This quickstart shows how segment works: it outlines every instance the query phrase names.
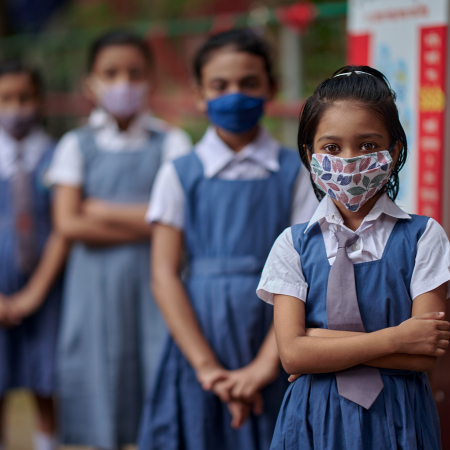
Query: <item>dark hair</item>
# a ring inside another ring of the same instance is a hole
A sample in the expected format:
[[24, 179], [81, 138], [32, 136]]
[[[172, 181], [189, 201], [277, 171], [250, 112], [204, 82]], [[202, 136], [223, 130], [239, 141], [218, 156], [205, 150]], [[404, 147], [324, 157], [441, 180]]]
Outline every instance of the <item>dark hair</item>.
[[[405, 132], [400, 122], [397, 108], [395, 103], [396, 95], [385, 76], [377, 70], [367, 66], [346, 66], [333, 73], [332, 77], [322, 82], [315, 90], [312, 96], [307, 99], [301, 111], [298, 135], [298, 146], [300, 157], [305, 167], [310, 171], [310, 165], [307, 152], [313, 153], [313, 142], [320, 121], [325, 111], [337, 101], [352, 101], [363, 105], [382, 121], [390, 135], [392, 145], [399, 141], [402, 146], [395, 166], [386, 185], [382, 188], [382, 192], [386, 192], [392, 200], [396, 199], [399, 189], [399, 173], [405, 163], [407, 155], [407, 140]], [[317, 187], [311, 176], [311, 182], [319, 202], [326, 194]], [[351, 75], [336, 76], [343, 73]], [[354, 73], [358, 71], [363, 73]]]
[[203, 44], [197, 52], [193, 61], [193, 74], [198, 84], [201, 84], [202, 76], [202, 68], [210, 59], [214, 52], [225, 47], [231, 47], [238, 52], [246, 52], [260, 57], [263, 59], [265, 67], [271, 86], [275, 86], [276, 80], [274, 74], [271, 49], [267, 41], [257, 35], [250, 29], [233, 29], [228, 31], [222, 32], [209, 37]]
[[132, 46], [139, 50], [149, 65], [153, 64], [153, 58], [152, 53], [148, 45], [137, 35], [126, 30], [114, 30], [100, 36], [91, 44], [88, 55], [88, 61], [87, 68], [89, 72], [91, 72], [99, 53], [104, 49], [111, 46], [120, 46], [125, 45]]
[[0, 62], [0, 77], [11, 74], [20, 74], [24, 73], [28, 74], [36, 90], [36, 95], [41, 96], [44, 90], [42, 78], [39, 71], [36, 68], [29, 66], [18, 60], [9, 60], [7, 61]]

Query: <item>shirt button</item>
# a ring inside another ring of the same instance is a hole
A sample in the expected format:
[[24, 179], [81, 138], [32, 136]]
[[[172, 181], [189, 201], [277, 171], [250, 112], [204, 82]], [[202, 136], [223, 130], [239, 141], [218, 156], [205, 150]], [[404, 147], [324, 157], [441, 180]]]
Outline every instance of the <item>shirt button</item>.
[[357, 251], [361, 248], [360, 247], [356, 242], [353, 246], [353, 250], [356, 251]]

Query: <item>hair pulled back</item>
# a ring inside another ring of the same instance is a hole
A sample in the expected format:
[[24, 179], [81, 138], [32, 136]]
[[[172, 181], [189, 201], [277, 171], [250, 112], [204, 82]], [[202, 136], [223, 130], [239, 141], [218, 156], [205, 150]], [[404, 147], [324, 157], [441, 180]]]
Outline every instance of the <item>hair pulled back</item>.
[[143, 56], [150, 66], [153, 62], [153, 57], [150, 48], [144, 41], [144, 40], [134, 33], [126, 30], [114, 30], [100, 36], [94, 40], [89, 49], [87, 65], [88, 72], [92, 72], [95, 63], [98, 56], [103, 49], [113, 46], [131, 46], [137, 49]]
[[[391, 143], [400, 142], [401, 148], [397, 162], [383, 190], [392, 200], [396, 199], [399, 189], [399, 173], [405, 163], [407, 155], [407, 140], [405, 132], [400, 122], [398, 111], [395, 103], [396, 95], [385, 76], [379, 71], [368, 66], [345, 66], [333, 73], [331, 77], [320, 84], [306, 101], [301, 111], [298, 135], [298, 147], [301, 160], [305, 167], [310, 171], [308, 152], [313, 153], [314, 138], [320, 121], [325, 111], [338, 101], [349, 101], [354, 102], [367, 109], [384, 124], [390, 135]], [[311, 176], [311, 180], [317, 199], [321, 200], [326, 194], [317, 188]], [[348, 73], [349, 75], [335, 76]]]
[[202, 68], [210, 59], [213, 54], [217, 51], [224, 48], [229, 47], [239, 52], [244, 52], [261, 57], [264, 62], [265, 69], [272, 87], [276, 86], [276, 80], [274, 73], [271, 48], [267, 41], [253, 32], [250, 28], [243, 29], [234, 29], [216, 34], [209, 37], [198, 50], [193, 59], [193, 72], [196, 82], [200, 85], [202, 81]]
[[0, 77], [5, 75], [24, 74], [29, 75], [31, 81], [35, 88], [37, 96], [42, 96], [44, 88], [41, 73], [35, 68], [27, 65], [21, 61], [17, 60], [7, 60], [0, 63]]

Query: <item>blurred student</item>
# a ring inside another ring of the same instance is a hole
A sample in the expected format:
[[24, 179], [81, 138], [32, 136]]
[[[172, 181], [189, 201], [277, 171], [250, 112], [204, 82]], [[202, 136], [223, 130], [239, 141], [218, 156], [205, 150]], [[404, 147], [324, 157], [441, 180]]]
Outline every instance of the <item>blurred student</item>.
[[[35, 449], [48, 450], [55, 448], [55, 426], [53, 401], [56, 340], [60, 304], [61, 284], [57, 279], [65, 260], [66, 248], [64, 240], [51, 229], [51, 198], [43, 179], [54, 149], [54, 143], [39, 125], [39, 115], [43, 100], [40, 76], [37, 72], [16, 61], [0, 63], [0, 419], [2, 414], [4, 396], [11, 388], [26, 388], [33, 392], [37, 402], [39, 418], [38, 429], [34, 437]], [[3, 445], [3, 437], [0, 431], [0, 449]]]
[[[211, 125], [192, 153], [164, 165], [159, 172], [151, 200], [147, 220], [153, 223], [152, 280], [155, 297], [173, 337], [167, 344], [152, 392], [144, 412], [139, 442], [140, 450], [173, 449], [243, 449], [269, 449], [276, 419], [287, 384], [286, 374], [280, 372], [280, 365], [272, 324], [272, 311], [258, 301], [255, 291], [265, 259], [278, 233], [290, 225], [310, 219], [317, 205], [307, 174], [295, 153], [281, 147], [259, 123], [266, 103], [274, 97], [276, 85], [268, 44], [249, 30], [233, 30], [213, 36], [206, 41], [194, 58], [194, 72], [197, 83], [197, 105], [201, 111], [207, 112]], [[183, 254], [187, 255], [189, 273], [185, 285], [179, 275]]]
[[161, 163], [190, 151], [190, 140], [183, 131], [169, 126], [145, 113], [145, 102], [152, 85], [152, 59], [149, 49], [140, 38], [125, 31], [115, 31], [98, 38], [90, 48], [85, 86], [86, 95], [96, 106], [86, 126], [67, 133], [59, 143], [48, 176], [49, 180], [57, 186], [55, 196], [55, 217], [57, 229], [74, 243], [70, 256], [63, 299], [61, 331], [58, 348], [58, 391], [60, 403], [61, 443], [92, 446], [103, 449], [112, 449], [135, 442], [143, 400], [154, 369], [164, 328], [158, 311], [149, 291], [149, 253], [150, 227], [144, 220], [148, 200], [156, 172]]

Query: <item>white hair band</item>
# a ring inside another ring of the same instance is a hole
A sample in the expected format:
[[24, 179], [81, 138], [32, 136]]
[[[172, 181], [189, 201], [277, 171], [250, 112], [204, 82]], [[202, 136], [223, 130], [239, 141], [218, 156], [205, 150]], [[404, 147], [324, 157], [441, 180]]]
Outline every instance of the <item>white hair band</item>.
[[368, 75], [373, 76], [372, 74], [366, 72], [360, 71], [354, 71], [352, 72], [348, 72], [335, 75], [333, 78], [341, 76], [349, 76], [353, 73], [360, 74], [364, 74]]

